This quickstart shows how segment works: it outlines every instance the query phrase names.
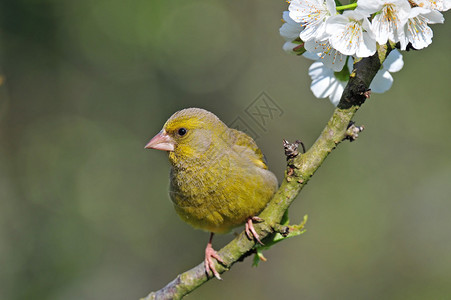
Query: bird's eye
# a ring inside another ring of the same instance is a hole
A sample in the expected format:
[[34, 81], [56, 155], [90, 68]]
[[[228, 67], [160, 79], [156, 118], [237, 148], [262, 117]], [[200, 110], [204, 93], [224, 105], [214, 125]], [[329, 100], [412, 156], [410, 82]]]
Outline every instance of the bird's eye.
[[178, 131], [178, 134], [181, 136], [185, 135], [187, 132], [188, 131], [184, 128], [180, 128]]

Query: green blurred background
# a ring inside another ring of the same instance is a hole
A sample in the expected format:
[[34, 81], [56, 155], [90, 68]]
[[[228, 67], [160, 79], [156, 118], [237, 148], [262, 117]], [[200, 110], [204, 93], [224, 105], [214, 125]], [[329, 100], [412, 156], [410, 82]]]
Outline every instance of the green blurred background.
[[[182, 222], [175, 213], [167, 195], [169, 164], [165, 153], [143, 149], [145, 143], [160, 130], [165, 120], [175, 111], [187, 107], [202, 107], [215, 113], [227, 124], [241, 117], [260, 137], [256, 140], [267, 156], [271, 169], [282, 179], [285, 163], [281, 140], [302, 139], [308, 147], [314, 142], [334, 109], [328, 100], [316, 100], [309, 89], [310, 79], [306, 73], [311, 61], [284, 53], [280, 33], [282, 11], [288, 8], [284, 1], [246, 1], [194, 0], [190, 1], [118, 0], [15, 0], [0, 2], [0, 208], [0, 299], [137, 299], [163, 286], [181, 272], [201, 262], [208, 235]], [[298, 222], [308, 213], [307, 231], [303, 236], [289, 240], [265, 253], [268, 261], [253, 269], [250, 258], [223, 275], [224, 281], [213, 280], [191, 294], [188, 299], [423, 299], [451, 299], [451, 158], [451, 121], [450, 72], [451, 28], [449, 21], [444, 25], [434, 25], [434, 42], [424, 51], [404, 53], [405, 66], [401, 72], [393, 74], [395, 81], [390, 91], [382, 95], [374, 94], [358, 113], [355, 121], [367, 128], [355, 143], [342, 143], [325, 162], [292, 206], [290, 215], [293, 222]], [[246, 115], [245, 110], [264, 91], [284, 112], [260, 128]], [[217, 249], [232, 239], [233, 234], [215, 238], [214, 245]]]

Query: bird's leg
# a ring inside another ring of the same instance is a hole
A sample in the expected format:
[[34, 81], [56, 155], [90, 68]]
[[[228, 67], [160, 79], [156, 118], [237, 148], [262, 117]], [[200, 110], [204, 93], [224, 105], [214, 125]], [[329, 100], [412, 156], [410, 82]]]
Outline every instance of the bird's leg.
[[212, 258], [216, 259], [218, 261], [223, 264], [224, 264], [224, 262], [217, 252], [213, 249], [212, 244], [212, 239], [214, 235], [213, 231], [210, 235], [210, 238], [205, 250], [205, 261], [204, 259], [205, 270], [208, 277], [210, 270], [211, 270], [214, 275], [218, 280], [222, 280], [222, 279], [219, 274], [216, 270], [214, 266], [214, 262]]
[[253, 221], [257, 222], [261, 222], [264, 220], [260, 218], [255, 216], [253, 217], [249, 217], [246, 222], [245, 225], [245, 232], [249, 239], [255, 239], [259, 244], [264, 245], [259, 238], [259, 236], [255, 229], [253, 225]]

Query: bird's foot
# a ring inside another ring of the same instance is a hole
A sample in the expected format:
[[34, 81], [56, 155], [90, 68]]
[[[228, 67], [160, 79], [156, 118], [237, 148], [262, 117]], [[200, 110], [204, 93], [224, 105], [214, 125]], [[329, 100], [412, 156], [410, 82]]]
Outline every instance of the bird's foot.
[[224, 262], [220, 256], [218, 254], [213, 248], [211, 244], [211, 242], [209, 242], [205, 250], [205, 259], [204, 261], [205, 269], [207, 276], [209, 275], [210, 271], [211, 271], [218, 280], [222, 280], [222, 279], [219, 274], [216, 270], [214, 264], [213, 258], [217, 260], [219, 262], [223, 264], [224, 264]]
[[248, 238], [252, 240], [253, 239], [255, 239], [259, 244], [264, 245], [261, 241], [258, 234], [255, 229], [253, 225], [253, 222], [261, 222], [264, 220], [260, 218], [255, 216], [253, 217], [249, 217], [245, 224], [245, 232]]

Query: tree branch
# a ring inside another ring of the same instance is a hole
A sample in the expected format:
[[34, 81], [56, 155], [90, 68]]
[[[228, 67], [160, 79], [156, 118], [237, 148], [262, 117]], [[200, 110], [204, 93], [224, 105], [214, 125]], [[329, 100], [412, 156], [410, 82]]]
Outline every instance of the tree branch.
[[[356, 112], [368, 97], [369, 86], [385, 58], [393, 48], [393, 45], [378, 46], [378, 50], [375, 55], [356, 61], [348, 83], [342, 95], [341, 100], [320, 136], [307, 152], [287, 159], [287, 167], [284, 179], [278, 191], [260, 215], [264, 222], [256, 224], [255, 228], [262, 239], [274, 233], [285, 212], [302, 189], [320, 166], [331, 151], [342, 141], [348, 137], [348, 128], [353, 117]], [[141, 300], [180, 299], [210, 279], [205, 272], [204, 262], [179, 275], [163, 288], [150, 294]], [[220, 273], [227, 271], [232, 265], [253, 253], [255, 242], [248, 239], [246, 234], [242, 233], [218, 252], [224, 261], [226, 265], [216, 264], [216, 270]]]

